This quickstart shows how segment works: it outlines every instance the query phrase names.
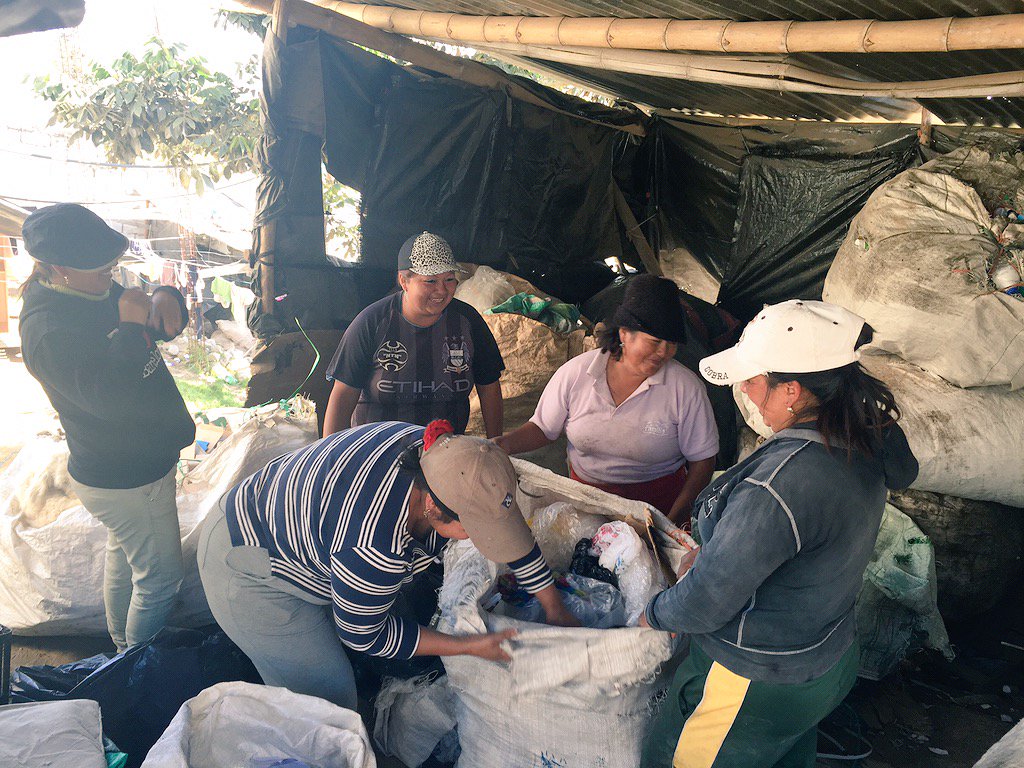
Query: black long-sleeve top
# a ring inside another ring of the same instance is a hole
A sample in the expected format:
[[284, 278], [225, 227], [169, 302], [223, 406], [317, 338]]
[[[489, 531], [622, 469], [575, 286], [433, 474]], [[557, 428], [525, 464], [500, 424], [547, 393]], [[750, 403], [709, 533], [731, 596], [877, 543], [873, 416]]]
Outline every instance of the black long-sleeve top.
[[19, 325], [24, 362], [30, 373], [40, 381], [65, 430], [70, 454], [68, 468], [71, 476], [84, 485], [101, 488], [134, 488], [156, 481], [174, 467], [181, 449], [193, 442], [196, 428], [165, 362], [145, 326], [132, 323], [119, 323], [118, 300], [124, 288], [114, 283], [107, 297], [88, 297], [35, 282], [26, 289]]

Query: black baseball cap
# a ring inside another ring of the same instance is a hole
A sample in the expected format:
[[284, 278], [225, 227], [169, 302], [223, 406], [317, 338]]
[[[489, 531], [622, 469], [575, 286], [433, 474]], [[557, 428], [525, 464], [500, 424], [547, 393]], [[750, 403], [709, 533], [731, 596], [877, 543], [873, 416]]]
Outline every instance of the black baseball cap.
[[25, 220], [22, 227], [22, 236], [24, 244], [31, 257], [42, 263], [85, 271], [97, 270], [116, 262], [129, 246], [128, 238], [110, 227], [98, 215], [81, 205], [70, 203], [62, 203], [35, 210]]

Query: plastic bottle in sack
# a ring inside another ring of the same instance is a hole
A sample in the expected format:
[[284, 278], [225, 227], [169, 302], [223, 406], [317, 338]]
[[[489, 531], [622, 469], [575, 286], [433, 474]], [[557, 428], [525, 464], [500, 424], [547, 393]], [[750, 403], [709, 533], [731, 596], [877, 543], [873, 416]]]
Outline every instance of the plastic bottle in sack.
[[1020, 294], [1022, 289], [1020, 285], [1021, 281], [1021, 276], [1013, 265], [1007, 262], [994, 269], [992, 275], [992, 280], [997, 290], [1010, 294]]

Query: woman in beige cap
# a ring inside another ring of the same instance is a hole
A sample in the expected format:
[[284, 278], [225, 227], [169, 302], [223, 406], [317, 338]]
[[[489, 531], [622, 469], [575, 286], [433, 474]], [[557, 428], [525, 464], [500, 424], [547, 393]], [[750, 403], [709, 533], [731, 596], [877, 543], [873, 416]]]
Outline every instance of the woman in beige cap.
[[378, 422], [342, 431], [276, 460], [232, 489], [225, 497], [225, 514], [210, 516], [198, 546], [199, 567], [211, 610], [223, 629], [252, 660], [265, 682], [355, 708], [356, 688], [346, 648], [391, 660], [418, 656], [472, 655], [496, 661], [509, 659], [501, 646], [515, 631], [455, 637], [434, 631], [392, 609], [400, 589], [433, 563], [450, 539], [470, 539], [489, 560], [508, 564], [521, 586], [538, 598], [551, 624], [576, 625], [553, 584], [552, 576], [516, 503], [516, 476], [508, 457], [488, 440], [454, 435], [448, 422], [434, 422], [426, 428], [402, 422]]

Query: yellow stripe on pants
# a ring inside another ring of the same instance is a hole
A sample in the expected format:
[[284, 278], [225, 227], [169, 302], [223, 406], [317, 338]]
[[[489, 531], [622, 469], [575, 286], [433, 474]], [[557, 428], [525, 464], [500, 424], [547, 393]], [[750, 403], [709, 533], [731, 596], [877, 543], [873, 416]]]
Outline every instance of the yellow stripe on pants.
[[739, 712], [751, 681], [736, 675], [715, 661], [707, 674], [701, 700], [684, 724], [673, 757], [673, 768], [711, 768]]

